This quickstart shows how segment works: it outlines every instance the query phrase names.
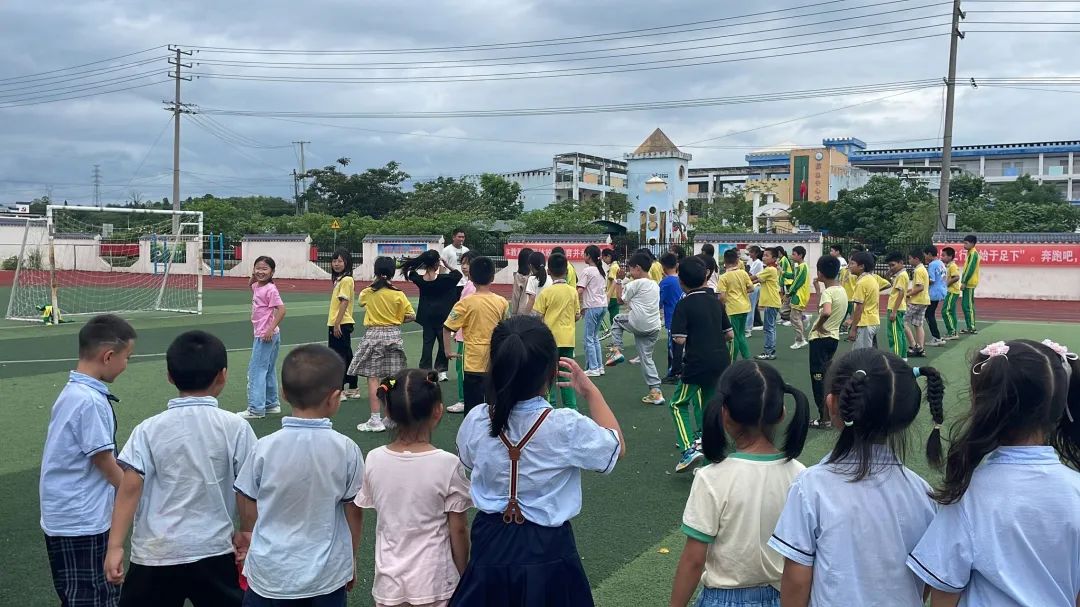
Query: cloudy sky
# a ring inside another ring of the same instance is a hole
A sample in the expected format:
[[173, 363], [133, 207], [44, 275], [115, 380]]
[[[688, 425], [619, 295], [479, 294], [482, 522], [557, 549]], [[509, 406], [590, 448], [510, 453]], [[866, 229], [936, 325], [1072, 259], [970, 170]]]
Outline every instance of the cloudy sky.
[[[681, 0], [509, 1], [489, 0], [365, 2], [338, 0], [168, 3], [121, 0], [70, 2], [7, 0], [0, 9], [0, 203], [28, 200], [49, 192], [57, 201], [90, 202], [93, 165], [101, 165], [103, 202], [167, 197], [171, 190], [172, 128], [161, 101], [173, 98], [164, 44], [204, 48], [190, 58], [196, 78], [183, 84], [182, 98], [204, 112], [182, 121], [182, 195], [292, 194], [290, 171], [299, 165], [293, 141], [307, 140], [307, 166], [324, 166], [345, 155], [356, 170], [396, 160], [415, 178], [530, 169], [549, 165], [553, 153], [575, 151], [621, 158], [658, 126], [694, 157], [692, 166], [739, 165], [747, 151], [783, 142], [817, 144], [823, 137], [856, 136], [878, 148], [931, 146], [941, 134], [942, 89], [894, 84], [864, 92], [869, 85], [943, 78], [947, 68], [949, 2], [930, 0], [762, 0], [752, 3]], [[967, 38], [960, 43], [959, 78], [1062, 77], [1080, 72], [1080, 3], [980, 2], [965, 0]], [[958, 89], [955, 144], [1080, 139], [1079, 87], [1045, 82], [1018, 89], [985, 85]], [[734, 97], [753, 103], [568, 115], [493, 117], [351, 117], [325, 114], [448, 112], [608, 105]], [[825, 89], [855, 91], [793, 100], [772, 99], [778, 94]], [[311, 53], [326, 50], [381, 51], [349, 54]], [[219, 49], [260, 49], [256, 54]], [[153, 49], [110, 61], [101, 60]]]

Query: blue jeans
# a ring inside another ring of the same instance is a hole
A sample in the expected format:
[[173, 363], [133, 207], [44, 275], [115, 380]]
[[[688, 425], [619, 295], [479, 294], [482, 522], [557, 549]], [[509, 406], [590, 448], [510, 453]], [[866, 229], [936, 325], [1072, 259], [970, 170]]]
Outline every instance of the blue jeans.
[[587, 308], [585, 311], [585, 327], [584, 344], [586, 353], [587, 369], [600, 369], [603, 367], [602, 350], [598, 334], [599, 328], [607, 309], [603, 307], [597, 308]]
[[775, 354], [776, 344], [776, 329], [779, 312], [779, 308], [769, 307], [765, 307], [763, 312], [764, 350], [765, 354]]
[[754, 322], [754, 311], [758, 308], [758, 304], [760, 292], [760, 288], [755, 288], [749, 295], [750, 304], [751, 306], [749, 315], [747, 319], [746, 328], [746, 334], [750, 336]]
[[703, 588], [695, 607], [779, 607], [779, 601], [780, 593], [771, 586], [752, 587], [728, 589], [724, 588]]
[[249, 363], [247, 385], [247, 395], [248, 411], [257, 414], [264, 414], [267, 408], [279, 405], [279, 396], [275, 372], [276, 362], [280, 346], [280, 333], [274, 335], [270, 342], [263, 342], [261, 338], [255, 337], [253, 344], [251, 358]]

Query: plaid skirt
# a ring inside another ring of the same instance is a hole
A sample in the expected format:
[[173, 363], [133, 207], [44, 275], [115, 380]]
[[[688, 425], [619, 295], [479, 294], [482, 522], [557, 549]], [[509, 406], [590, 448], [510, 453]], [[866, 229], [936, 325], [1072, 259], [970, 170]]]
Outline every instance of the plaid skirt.
[[367, 327], [362, 339], [355, 352], [348, 369], [348, 374], [357, 376], [382, 378], [393, 375], [406, 368], [407, 360], [403, 345], [401, 330], [399, 326]]

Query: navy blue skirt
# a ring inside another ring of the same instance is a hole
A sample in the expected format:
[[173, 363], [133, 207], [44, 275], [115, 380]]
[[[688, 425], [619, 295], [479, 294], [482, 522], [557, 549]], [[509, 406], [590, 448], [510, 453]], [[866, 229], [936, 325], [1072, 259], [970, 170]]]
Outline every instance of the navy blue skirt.
[[503, 523], [502, 515], [479, 512], [473, 520], [471, 531], [471, 556], [466, 569], [450, 602], [450, 607], [594, 607], [591, 590], [577, 550], [570, 522], [556, 528], [540, 526], [527, 521], [522, 525]]

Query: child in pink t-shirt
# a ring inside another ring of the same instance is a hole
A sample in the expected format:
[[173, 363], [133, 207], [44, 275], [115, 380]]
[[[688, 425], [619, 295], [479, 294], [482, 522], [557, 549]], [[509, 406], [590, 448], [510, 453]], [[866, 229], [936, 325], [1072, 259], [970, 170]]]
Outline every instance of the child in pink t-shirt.
[[467, 511], [472, 505], [469, 481], [458, 457], [431, 445], [431, 435], [443, 415], [441, 390], [436, 371], [406, 369], [383, 381], [377, 392], [387, 414], [396, 424], [394, 442], [369, 452], [366, 459], [363, 484], [354, 502], [358, 507], [377, 510], [375, 569], [372, 593], [377, 607], [407, 605], [430, 607], [443, 607], [447, 604], [468, 561], [469, 545]]
[[[446, 408], [448, 413], [464, 413], [464, 364], [462, 356], [464, 351], [464, 340], [463, 331], [459, 329], [454, 336], [459, 356], [456, 367], [457, 371], [458, 398], [456, 403]], [[460, 269], [467, 281], [459, 298], [463, 299], [476, 292], [476, 288], [469, 275], [470, 260], [475, 256], [472, 252], [466, 252], [459, 258]]]
[[281, 413], [277, 383], [275, 374], [276, 362], [280, 346], [280, 334], [279, 325], [285, 314], [285, 306], [273, 281], [273, 276], [276, 265], [273, 259], [267, 256], [260, 256], [254, 261], [251, 285], [253, 294], [251, 319], [254, 331], [254, 339], [247, 380], [247, 408], [237, 414], [246, 419], [261, 419], [267, 414]]

